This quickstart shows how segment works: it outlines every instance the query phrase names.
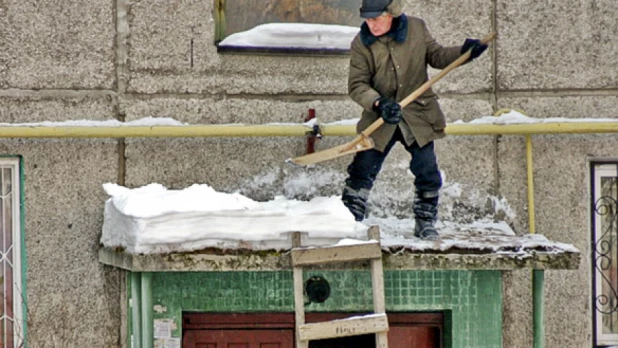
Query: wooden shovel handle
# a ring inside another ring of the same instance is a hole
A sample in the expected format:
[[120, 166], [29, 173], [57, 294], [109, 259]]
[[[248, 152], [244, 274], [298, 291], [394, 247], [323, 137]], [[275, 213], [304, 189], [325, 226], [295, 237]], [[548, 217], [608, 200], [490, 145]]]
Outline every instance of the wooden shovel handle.
[[[416, 90], [400, 102], [399, 103], [402, 109], [408, 105], [430, 88], [431, 86], [442, 78], [451, 71], [467, 61], [470, 57], [472, 50], [468, 50], [436, 75], [422, 85]], [[358, 135], [355, 140], [361, 141], [363, 137], [367, 137], [380, 127], [385, 121], [380, 117]], [[484, 44], [489, 44], [495, 37], [497, 33], [493, 32], [486, 36], [480, 41]]]
[[[364, 130], [355, 138], [350, 142], [328, 149], [298, 157], [293, 159], [289, 159], [289, 162], [299, 165], [306, 165], [313, 164], [332, 159], [337, 158], [341, 156], [371, 149], [374, 145], [372, 140], [368, 136], [372, 133], [384, 123], [383, 119], [380, 116], [377, 120]], [[407, 97], [398, 104], [403, 108], [413, 101], [449, 72], [468, 60], [471, 54], [470, 50], [463, 54], [456, 60], [449, 65]], [[495, 37], [495, 33], [491, 33], [480, 41], [485, 44], [489, 43]]]

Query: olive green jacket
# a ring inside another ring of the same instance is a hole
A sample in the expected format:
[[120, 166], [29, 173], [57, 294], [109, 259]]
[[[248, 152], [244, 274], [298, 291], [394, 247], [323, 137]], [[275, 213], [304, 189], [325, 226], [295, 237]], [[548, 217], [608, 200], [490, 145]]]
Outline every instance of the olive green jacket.
[[[364, 109], [356, 128], [359, 133], [379, 118], [379, 114], [372, 109], [374, 101], [381, 96], [391, 98], [399, 102], [412, 93], [428, 80], [427, 66], [442, 70], [460, 56], [461, 46], [451, 47], [444, 47], [437, 43], [428, 30], [423, 20], [415, 17], [407, 16], [407, 28], [403, 27], [396, 39], [389, 35], [384, 35], [378, 38], [372, 36], [374, 41], [368, 46], [363, 42], [362, 35], [371, 35], [366, 27], [352, 40], [348, 85], [349, 96]], [[403, 119], [399, 126], [407, 128], [421, 147], [434, 140], [445, 136], [444, 130], [446, 122], [437, 100], [437, 95], [430, 89], [403, 109]], [[377, 149], [382, 152], [398, 126], [385, 123], [371, 135]]]

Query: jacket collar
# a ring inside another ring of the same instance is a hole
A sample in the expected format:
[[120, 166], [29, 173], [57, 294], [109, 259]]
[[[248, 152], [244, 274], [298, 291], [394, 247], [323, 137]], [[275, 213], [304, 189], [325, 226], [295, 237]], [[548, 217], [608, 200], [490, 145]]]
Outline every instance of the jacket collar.
[[[397, 42], [400, 43], [404, 42], [407, 36], [408, 28], [408, 21], [406, 16], [403, 14], [398, 17], [393, 18], [393, 20], [390, 31], [380, 37], [386, 36], [391, 38]], [[367, 24], [365, 22], [361, 25], [360, 36], [361, 40], [365, 46], [369, 47], [380, 38], [375, 36], [371, 32]]]

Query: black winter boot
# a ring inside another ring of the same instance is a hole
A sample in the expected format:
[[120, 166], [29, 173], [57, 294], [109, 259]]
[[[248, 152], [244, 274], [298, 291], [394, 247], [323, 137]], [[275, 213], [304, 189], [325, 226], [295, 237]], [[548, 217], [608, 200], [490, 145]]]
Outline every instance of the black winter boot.
[[438, 210], [437, 208], [439, 195], [437, 191], [433, 192], [417, 192], [415, 197], [413, 209], [415, 216], [415, 228], [414, 235], [419, 238], [425, 240], [435, 240], [439, 238], [439, 235], [435, 227], [435, 223], [437, 220], [437, 214]]
[[429, 220], [425, 220], [415, 219], [415, 228], [414, 235], [418, 238], [425, 240], [436, 240], [440, 237], [435, 227], [435, 221]]
[[345, 186], [342, 195], [342, 200], [344, 204], [350, 211], [354, 216], [356, 221], [361, 221], [365, 218], [366, 206], [367, 201], [369, 196], [369, 190], [362, 188], [357, 190], [352, 188], [348, 186]]

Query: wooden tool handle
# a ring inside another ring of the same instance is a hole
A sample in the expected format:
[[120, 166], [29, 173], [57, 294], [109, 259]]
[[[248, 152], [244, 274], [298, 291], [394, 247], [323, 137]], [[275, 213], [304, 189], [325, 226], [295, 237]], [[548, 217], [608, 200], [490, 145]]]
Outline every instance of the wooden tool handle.
[[[400, 102], [399, 103], [402, 109], [408, 105], [430, 88], [431, 86], [442, 78], [451, 71], [467, 61], [470, 57], [472, 50], [468, 50], [445, 68], [441, 70], [438, 74], [427, 81], [416, 90]], [[380, 116], [375, 122], [362, 131], [361, 135], [368, 136], [380, 127], [385, 122]], [[497, 33], [493, 32], [484, 37], [481, 41], [483, 44], [487, 44], [495, 38], [496, 34]]]
[[[373, 141], [368, 136], [379, 128], [385, 121], [380, 117], [370, 125], [351, 141], [347, 143], [328, 149], [298, 157], [289, 160], [289, 162], [299, 165], [306, 165], [318, 163], [327, 160], [333, 159], [341, 156], [358, 152], [368, 150], [374, 147]], [[471, 50], [468, 50], [436, 75], [425, 83], [398, 104], [403, 108], [413, 101], [431, 87], [435, 83], [451, 71], [468, 60], [471, 54]], [[491, 33], [483, 38], [480, 42], [487, 44], [496, 37], [496, 33]]]

